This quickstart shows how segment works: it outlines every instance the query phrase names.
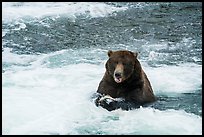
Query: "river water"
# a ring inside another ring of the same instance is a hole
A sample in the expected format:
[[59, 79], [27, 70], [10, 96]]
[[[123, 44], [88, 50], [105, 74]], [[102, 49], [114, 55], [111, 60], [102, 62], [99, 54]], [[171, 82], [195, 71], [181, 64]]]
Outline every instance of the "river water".
[[[131, 134], [136, 135], [143, 134], [202, 134], [202, 2], [174, 2], [165, 3], [149, 2], [127, 3], [113, 2], [101, 3], [91, 2], [87, 3], [79, 2], [68, 2], [62, 3], [58, 2], [44, 3], [6, 2], [2, 4], [2, 134], [41, 134], [45, 135], [55, 134], [59, 135], [80, 134], [85, 135], [96, 134], [115, 135]], [[122, 50], [122, 49], [140, 52], [138, 58], [152, 85], [154, 92], [158, 99], [152, 106], [138, 108], [138, 109], [127, 111], [119, 109], [110, 112], [100, 107], [95, 106], [94, 101], [91, 97], [96, 91], [99, 83], [102, 78], [105, 71], [105, 63], [108, 58], [107, 54], [108, 50]]]

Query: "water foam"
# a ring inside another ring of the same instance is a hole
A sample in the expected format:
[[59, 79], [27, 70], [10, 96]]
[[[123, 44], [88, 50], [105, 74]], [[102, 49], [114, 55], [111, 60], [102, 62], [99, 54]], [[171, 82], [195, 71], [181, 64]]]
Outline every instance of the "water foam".
[[58, 18], [62, 15], [68, 17], [74, 21], [77, 16], [82, 15], [88, 15], [92, 17], [104, 17], [109, 15], [115, 12], [122, 11], [127, 9], [127, 7], [117, 7], [103, 3], [91, 2], [85, 3], [87, 2], [34, 2], [15, 2], [17, 3], [11, 2], [13, 3], [5, 2], [7, 3], [2, 3], [2, 20], [3, 22], [21, 19], [26, 17], [41, 18], [47, 16], [51, 16], [55, 17], [52, 19]]
[[[151, 108], [141, 108], [131, 111], [126, 111], [118, 110], [110, 112], [100, 107], [96, 107], [90, 97], [95, 93], [98, 85], [105, 71], [104, 64], [91, 64], [87, 63], [69, 64], [62, 67], [47, 67], [47, 62], [46, 61], [54, 55], [59, 55], [67, 54], [66, 50], [61, 51], [48, 54], [31, 56], [17, 55], [13, 53], [8, 54], [10, 59], [10, 63], [13, 61], [22, 64], [27, 63], [31, 60], [32, 67], [22, 67], [13, 71], [5, 71], [2, 75], [2, 104], [2, 120], [3, 134], [80, 134], [202, 134], [202, 117], [180, 110], [170, 110], [162, 111]], [[156, 68], [152, 68], [144, 65], [144, 68], [152, 84], [156, 94], [174, 92], [182, 93], [185, 92], [189, 92], [201, 84], [201, 67], [191, 64], [184, 64], [179, 66], [165, 66]], [[190, 77], [192, 78], [187, 81], [185, 80]], [[13, 56], [17, 56], [17, 58], [11, 57]], [[166, 73], [166, 75], [162, 75], [162, 73]], [[180, 79], [176, 79], [179, 75]], [[172, 81], [177, 81], [174, 83], [170, 82]], [[4, 61], [6, 59], [4, 55]]]
[[184, 64], [180, 64], [177, 66], [170, 66], [164, 65], [160, 67], [154, 68], [150, 67], [146, 67], [146, 65], [144, 65], [144, 69], [147, 74], [148, 75], [153, 87], [154, 91], [159, 94], [179, 93], [182, 93], [195, 92], [198, 87], [202, 88], [201, 87], [202, 83], [202, 67], [201, 65], [197, 65], [193, 63], [182, 63]]

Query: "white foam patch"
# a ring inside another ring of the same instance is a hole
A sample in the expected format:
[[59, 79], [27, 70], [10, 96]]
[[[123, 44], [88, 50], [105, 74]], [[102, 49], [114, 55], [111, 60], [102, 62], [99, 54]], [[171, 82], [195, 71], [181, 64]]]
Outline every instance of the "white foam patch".
[[145, 64], [144, 67], [143, 67], [150, 81], [155, 92], [159, 94], [162, 93], [162, 94], [177, 93], [182, 93], [195, 92], [197, 88], [198, 89], [201, 88], [202, 84], [202, 66], [191, 63], [185, 63], [177, 66], [163, 66], [155, 68], [147, 67]]
[[[16, 72], [5, 72], [3, 78], [3, 106], [3, 126], [6, 133], [13, 127], [19, 126], [22, 124], [26, 124], [28, 123], [44, 117], [46, 120], [46, 115], [55, 114], [67, 110], [72, 111], [72, 109], [76, 109], [82, 105], [85, 101], [89, 102], [90, 97], [96, 90], [96, 86], [99, 81], [95, 80], [96, 76], [101, 73], [99, 67], [94, 65], [84, 64], [80, 64], [78, 65], [71, 65], [62, 69], [57, 69], [39, 68], [28, 70], [24, 70]], [[83, 67], [85, 69], [79, 69]]]
[[8, 48], [4, 48], [4, 51], [2, 53], [2, 61], [5, 63], [9, 63], [22, 64], [26, 64], [30, 62], [31, 62], [31, 61], [36, 59], [36, 56], [34, 55], [20, 55], [12, 53], [11, 54], [12, 49]]
[[2, 5], [2, 20], [3, 22], [15, 20], [20, 19], [24, 17], [28, 17], [39, 18], [47, 16], [52, 16], [57, 18], [62, 15], [64, 15], [75, 21], [75, 18], [79, 15], [89, 15], [92, 17], [104, 17], [109, 15], [115, 12], [122, 11], [127, 9], [127, 7], [116, 7], [100, 2], [18, 2], [14, 3], [14, 2], [11, 3], [7, 2], [3, 2]]

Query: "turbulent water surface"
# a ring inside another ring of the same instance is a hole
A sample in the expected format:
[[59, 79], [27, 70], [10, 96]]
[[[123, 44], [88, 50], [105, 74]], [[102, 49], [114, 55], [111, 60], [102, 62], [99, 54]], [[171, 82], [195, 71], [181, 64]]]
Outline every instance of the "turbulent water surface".
[[[2, 134], [55, 134], [59, 135], [80, 134], [135, 134], [202, 134], [202, 17], [202, 3], [191, 2], [179, 3], [112, 3], [77, 3], [73, 2], [61, 3], [56, 2], [50, 3], [7, 3], [2, 3], [2, 119]], [[99, 83], [102, 78], [105, 71], [105, 63], [108, 58], [107, 53], [108, 50], [120, 50], [123, 49], [139, 52], [139, 59], [143, 68], [150, 80], [155, 94], [159, 100], [152, 105], [129, 111], [119, 109], [110, 112], [100, 107], [96, 107], [92, 96], [96, 91]]]

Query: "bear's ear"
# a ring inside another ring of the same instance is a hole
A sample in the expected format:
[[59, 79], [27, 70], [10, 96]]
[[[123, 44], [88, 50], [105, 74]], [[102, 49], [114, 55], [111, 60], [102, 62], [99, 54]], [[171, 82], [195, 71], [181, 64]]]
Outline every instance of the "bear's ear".
[[133, 54], [137, 59], [138, 55], [138, 52], [134, 52]]
[[108, 56], [110, 57], [113, 53], [113, 51], [111, 50], [108, 51]]

